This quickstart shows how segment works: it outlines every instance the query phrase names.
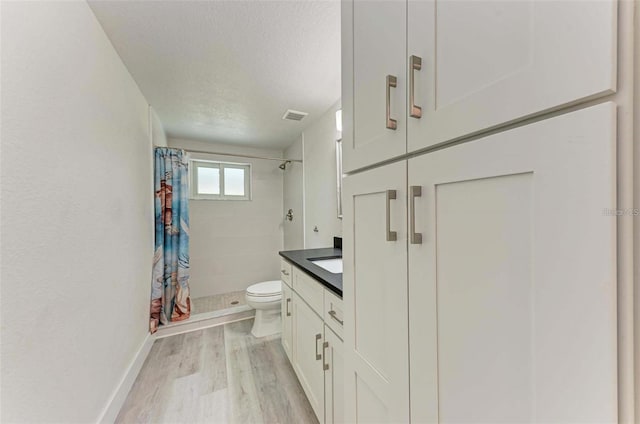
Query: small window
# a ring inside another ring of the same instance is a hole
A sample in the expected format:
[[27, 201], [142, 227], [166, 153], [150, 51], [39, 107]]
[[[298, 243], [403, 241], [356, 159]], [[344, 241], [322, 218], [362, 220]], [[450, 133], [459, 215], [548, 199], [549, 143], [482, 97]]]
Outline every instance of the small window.
[[191, 175], [190, 186], [191, 199], [228, 200], [251, 200], [250, 189], [251, 169], [249, 164], [244, 164], [196, 160], [192, 160], [190, 170]]

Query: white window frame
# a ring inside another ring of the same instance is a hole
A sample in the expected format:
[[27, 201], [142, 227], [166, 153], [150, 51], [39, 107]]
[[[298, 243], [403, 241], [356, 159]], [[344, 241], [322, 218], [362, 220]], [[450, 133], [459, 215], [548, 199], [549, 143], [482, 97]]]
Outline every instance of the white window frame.
[[[196, 159], [191, 159], [189, 168], [190, 178], [190, 185], [189, 189], [190, 199], [197, 200], [251, 200], [251, 178], [252, 180], [251, 164], [245, 163], [236, 163]], [[220, 173], [219, 182], [219, 190], [220, 194], [207, 194], [197, 193], [198, 181], [198, 174], [197, 169], [200, 167], [219, 169]], [[243, 169], [245, 177], [244, 180], [245, 185], [244, 190], [245, 196], [233, 195], [228, 195], [224, 193], [224, 170], [227, 169]]]

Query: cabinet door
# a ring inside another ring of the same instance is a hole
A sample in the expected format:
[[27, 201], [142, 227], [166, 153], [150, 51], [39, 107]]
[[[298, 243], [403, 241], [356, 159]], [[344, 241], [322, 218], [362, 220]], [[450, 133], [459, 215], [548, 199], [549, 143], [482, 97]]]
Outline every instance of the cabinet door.
[[616, 208], [615, 130], [616, 126], [615, 105], [606, 103], [414, 158], [409, 161], [409, 184], [422, 187], [422, 195], [415, 198], [415, 226], [422, 238], [422, 244], [409, 244], [409, 283], [412, 422], [480, 422], [503, 423], [528, 422], [617, 422], [616, 309], [616, 217], [606, 215], [607, 208]]
[[[345, 366], [345, 421], [350, 423], [383, 422], [408, 422], [409, 414], [407, 275], [406, 217], [406, 162], [402, 161], [345, 178], [344, 187], [343, 289]], [[395, 190], [395, 199], [388, 199], [388, 190]], [[395, 237], [389, 237], [389, 231], [395, 232]]]
[[324, 422], [324, 375], [322, 355], [324, 324], [322, 320], [298, 295], [294, 293], [293, 306], [294, 360], [293, 365], [299, 380], [312, 407], [320, 422]]
[[290, 361], [293, 361], [292, 351], [293, 329], [292, 325], [293, 323], [293, 318], [292, 311], [293, 307], [292, 303], [293, 301], [292, 290], [287, 284], [283, 283], [282, 286], [282, 303], [281, 307], [282, 321], [282, 334], [281, 338], [283, 347]]
[[[375, 1], [364, 1], [342, 0], [342, 62], [343, 146], [343, 170], [347, 172], [406, 153], [406, 1], [387, 0]], [[386, 75], [395, 76], [395, 87], [388, 87]], [[395, 120], [395, 129], [391, 129], [387, 117]]]
[[344, 423], [344, 373], [343, 342], [329, 327], [325, 325], [324, 359], [325, 363], [325, 424], [335, 424]]
[[409, 1], [408, 24], [408, 54], [422, 57], [422, 69], [415, 71], [415, 103], [422, 107], [422, 118], [408, 118], [408, 150], [413, 151], [492, 128], [582, 100], [612, 93], [616, 90], [617, 36], [617, 4], [615, 0], [589, 1], [559, 1], [537, 0], [505, 1], [482, 0], [442, 1]]

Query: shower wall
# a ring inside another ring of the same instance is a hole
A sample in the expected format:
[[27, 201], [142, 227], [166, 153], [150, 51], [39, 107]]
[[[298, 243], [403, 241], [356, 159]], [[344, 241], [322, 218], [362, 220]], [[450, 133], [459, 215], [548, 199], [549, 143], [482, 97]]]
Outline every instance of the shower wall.
[[[192, 158], [252, 164], [252, 201], [204, 200], [190, 200], [190, 285], [192, 298], [196, 298], [244, 290], [250, 285], [256, 282], [279, 279], [279, 260], [278, 251], [283, 250], [283, 171], [278, 168], [279, 162], [238, 157], [192, 154]], [[260, 149], [190, 140], [169, 138], [168, 146], [186, 149], [274, 157], [282, 157], [282, 150]]]
[[[284, 221], [284, 249], [289, 250], [304, 249], [304, 210], [303, 187], [304, 181], [303, 170], [304, 164], [299, 162], [293, 162], [287, 165], [286, 172], [284, 172], [284, 214], [291, 208], [293, 219]], [[285, 150], [284, 155], [287, 159], [303, 159], [303, 136], [301, 135], [292, 145]]]
[[337, 136], [335, 114], [340, 107], [339, 100], [311, 125], [305, 129], [303, 136], [304, 168], [304, 202], [305, 216], [304, 220], [305, 248], [316, 248], [329, 247], [333, 245], [333, 236], [342, 236], [342, 220], [338, 218], [337, 205], [336, 140]]

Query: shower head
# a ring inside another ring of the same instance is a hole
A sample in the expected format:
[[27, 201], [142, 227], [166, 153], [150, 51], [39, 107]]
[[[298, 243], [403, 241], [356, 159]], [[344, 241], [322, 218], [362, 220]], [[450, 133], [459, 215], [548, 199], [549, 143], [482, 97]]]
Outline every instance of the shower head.
[[279, 167], [281, 170], [286, 170], [287, 163], [288, 164], [292, 163], [291, 162], [290, 160], [288, 160], [284, 161], [281, 165], [280, 163]]

